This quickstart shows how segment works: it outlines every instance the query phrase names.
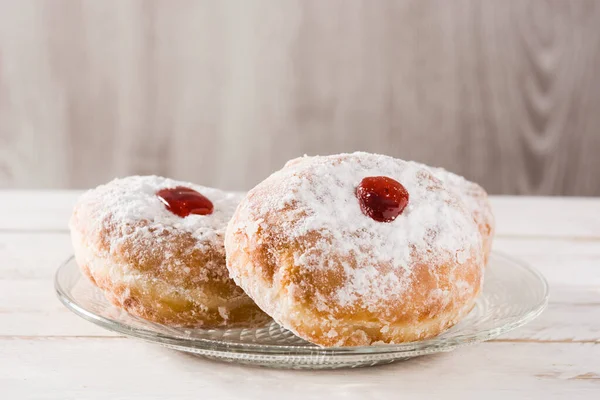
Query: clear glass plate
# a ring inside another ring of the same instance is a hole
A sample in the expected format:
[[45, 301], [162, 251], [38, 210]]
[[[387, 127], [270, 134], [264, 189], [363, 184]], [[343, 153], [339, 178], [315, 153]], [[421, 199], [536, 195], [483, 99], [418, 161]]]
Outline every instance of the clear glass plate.
[[303, 340], [273, 322], [259, 328], [245, 329], [204, 329], [172, 328], [140, 319], [116, 308], [105, 299], [101, 291], [90, 283], [81, 273], [72, 257], [59, 267], [55, 277], [55, 286], [59, 299], [76, 314], [104, 328], [128, 336], [179, 350], [226, 361], [282, 368], [311, 369], [367, 366], [391, 362], [428, 354], [451, 351], [459, 347], [488, 340], [525, 324], [537, 317], [546, 307], [548, 299], [548, 286], [543, 276], [534, 269], [518, 261], [494, 252], [487, 267], [483, 291], [470, 314], [457, 325], [435, 338], [422, 341], [399, 344], [358, 347], [321, 348]]

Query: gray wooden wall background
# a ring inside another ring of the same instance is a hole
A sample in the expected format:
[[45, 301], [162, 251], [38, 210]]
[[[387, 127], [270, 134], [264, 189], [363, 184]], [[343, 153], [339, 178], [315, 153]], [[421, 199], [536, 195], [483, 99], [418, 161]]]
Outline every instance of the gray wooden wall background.
[[293, 156], [360, 150], [380, 152], [443, 166], [482, 183], [491, 193], [600, 195], [600, 0], [508, 1], [487, 0], [429, 1], [280, 0], [252, 1], [150, 1], [0, 0], [0, 188], [81, 188], [96, 185], [118, 175], [156, 173], [230, 189], [248, 189]]

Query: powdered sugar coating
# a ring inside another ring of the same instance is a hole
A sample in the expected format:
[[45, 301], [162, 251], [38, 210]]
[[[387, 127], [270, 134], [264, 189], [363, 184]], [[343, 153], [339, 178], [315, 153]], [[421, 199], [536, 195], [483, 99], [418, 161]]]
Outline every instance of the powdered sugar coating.
[[[320, 157], [309, 157], [293, 160], [249, 192], [238, 208], [228, 228], [226, 239], [229, 269], [232, 276], [261, 307], [282, 324], [298, 333], [296, 322], [303, 317], [294, 311], [299, 301], [308, 302], [317, 310], [328, 329], [323, 335], [330, 338], [343, 335], [345, 314], [367, 312], [378, 319], [374, 326], [379, 326], [386, 333], [397, 320], [411, 317], [389, 304], [401, 304], [409, 308], [411, 299], [424, 296], [424, 309], [443, 311], [450, 303], [465, 301], [456, 308], [468, 306], [480, 288], [481, 238], [472, 217], [459, 197], [419, 164], [368, 153], [354, 153]], [[370, 176], [387, 176], [401, 183], [408, 191], [410, 199], [406, 208], [394, 221], [388, 223], [375, 221], [361, 212], [355, 191], [362, 179]], [[416, 290], [420, 278], [426, 275], [431, 291]], [[461, 268], [464, 264], [465, 271], [477, 270], [468, 284], [462, 279]], [[437, 287], [430, 279], [442, 282], [448, 278], [452, 287]], [[240, 261], [250, 262], [254, 265], [240, 265]], [[363, 329], [352, 334], [366, 335]], [[369, 342], [368, 336], [360, 339]], [[448, 327], [448, 320], [441, 324]]]
[[[457, 200], [446, 190], [430, 190], [436, 183], [418, 163], [402, 161], [387, 156], [356, 152], [350, 155], [339, 155], [345, 160], [338, 163], [333, 157], [305, 157], [306, 164], [299, 162], [291, 163], [281, 173], [286, 175], [281, 188], [283, 196], [273, 196], [270, 201], [264, 202], [259, 213], [271, 210], [281, 211], [294, 202], [299, 211], [287, 215], [289, 224], [284, 228], [291, 238], [299, 238], [311, 231], [327, 232], [328, 240], [316, 244], [320, 251], [334, 250], [339, 255], [353, 257], [361, 268], [352, 268], [345, 266], [344, 270], [349, 278], [345, 287], [338, 291], [338, 299], [341, 304], [351, 303], [359, 298], [372, 304], [389, 297], [389, 293], [400, 293], [408, 286], [408, 280], [400, 280], [393, 273], [381, 274], [373, 265], [389, 265], [392, 270], [400, 268], [410, 270], [415, 252], [426, 256], [422, 261], [429, 262], [432, 258], [447, 257], [461, 264], [464, 260], [464, 255], [480, 245], [478, 235], [474, 234], [474, 225]], [[403, 185], [409, 193], [410, 200], [405, 210], [395, 221], [384, 223], [376, 221], [362, 213], [355, 195], [356, 188], [364, 177], [382, 175], [392, 177]], [[327, 258], [313, 252], [296, 254], [295, 263], [308, 268], [323, 268]], [[307, 172], [319, 178], [318, 184], [307, 178]]]
[[[87, 192], [81, 196], [78, 203], [93, 205], [97, 205], [88, 215], [90, 229], [102, 228], [96, 224], [118, 223], [123, 226], [137, 226], [141, 220], [145, 222], [144, 226], [139, 228], [144, 231], [163, 230], [167, 227], [192, 234], [197, 241], [197, 246], [202, 247], [209, 246], [222, 247], [225, 228], [243, 195], [238, 193], [226, 192], [216, 189], [156, 176], [131, 176], [121, 179], [116, 179]], [[214, 212], [209, 215], [198, 215], [192, 214], [184, 218], [178, 216], [167, 209], [164, 204], [156, 194], [160, 189], [174, 188], [178, 186], [182, 186], [190, 188], [200, 193], [209, 199], [214, 204]], [[121, 238], [115, 237], [115, 246]]]
[[444, 182], [459, 195], [467, 208], [473, 216], [482, 236], [485, 256], [486, 260], [490, 253], [495, 229], [495, 220], [489, 200], [486, 191], [476, 183], [472, 182], [461, 176], [453, 173], [442, 168], [430, 167], [421, 163], [420, 165], [428, 170], [437, 178]]

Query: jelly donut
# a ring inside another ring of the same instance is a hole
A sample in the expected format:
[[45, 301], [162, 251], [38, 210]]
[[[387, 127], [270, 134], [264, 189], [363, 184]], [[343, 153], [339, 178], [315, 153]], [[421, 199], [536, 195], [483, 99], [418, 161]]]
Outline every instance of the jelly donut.
[[482, 239], [484, 254], [484, 259], [487, 264], [494, 236], [495, 228], [495, 221], [491, 206], [487, 193], [482, 187], [475, 183], [468, 180], [461, 176], [448, 171], [442, 168], [429, 167], [425, 165], [421, 165], [428, 169], [434, 176], [455, 189], [464, 202], [467, 208], [473, 216], [480, 232]]
[[227, 223], [242, 195], [155, 176], [132, 176], [114, 181], [89, 191], [78, 200], [70, 221], [70, 229], [76, 260], [83, 273], [101, 290], [109, 301], [133, 315], [158, 323], [174, 326], [208, 327], [257, 325], [266, 322], [268, 318], [229, 276], [226, 268], [223, 238]]
[[412, 341], [432, 337], [452, 326], [470, 311], [482, 286], [484, 265], [481, 236], [472, 216], [459, 196], [444, 183], [418, 164], [376, 154], [353, 153], [293, 160], [251, 190], [241, 202], [228, 225], [225, 240], [228, 268], [232, 277], [260, 307], [282, 325], [304, 339], [322, 346], [355, 346]]

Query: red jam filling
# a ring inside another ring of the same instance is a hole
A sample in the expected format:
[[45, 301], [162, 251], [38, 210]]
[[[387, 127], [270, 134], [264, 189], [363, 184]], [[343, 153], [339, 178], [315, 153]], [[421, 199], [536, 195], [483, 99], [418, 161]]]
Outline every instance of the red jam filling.
[[359, 201], [360, 207], [363, 213], [378, 222], [390, 222], [396, 219], [397, 216], [401, 214], [407, 205], [409, 200], [409, 195], [405, 187], [401, 184], [393, 179], [383, 176], [377, 176], [364, 178], [356, 189], [356, 196]]
[[203, 195], [192, 189], [180, 186], [177, 187], [159, 190], [156, 194], [165, 205], [168, 210], [182, 218], [186, 217], [191, 214], [202, 215], [207, 215], [212, 214], [214, 208], [212, 202]]

